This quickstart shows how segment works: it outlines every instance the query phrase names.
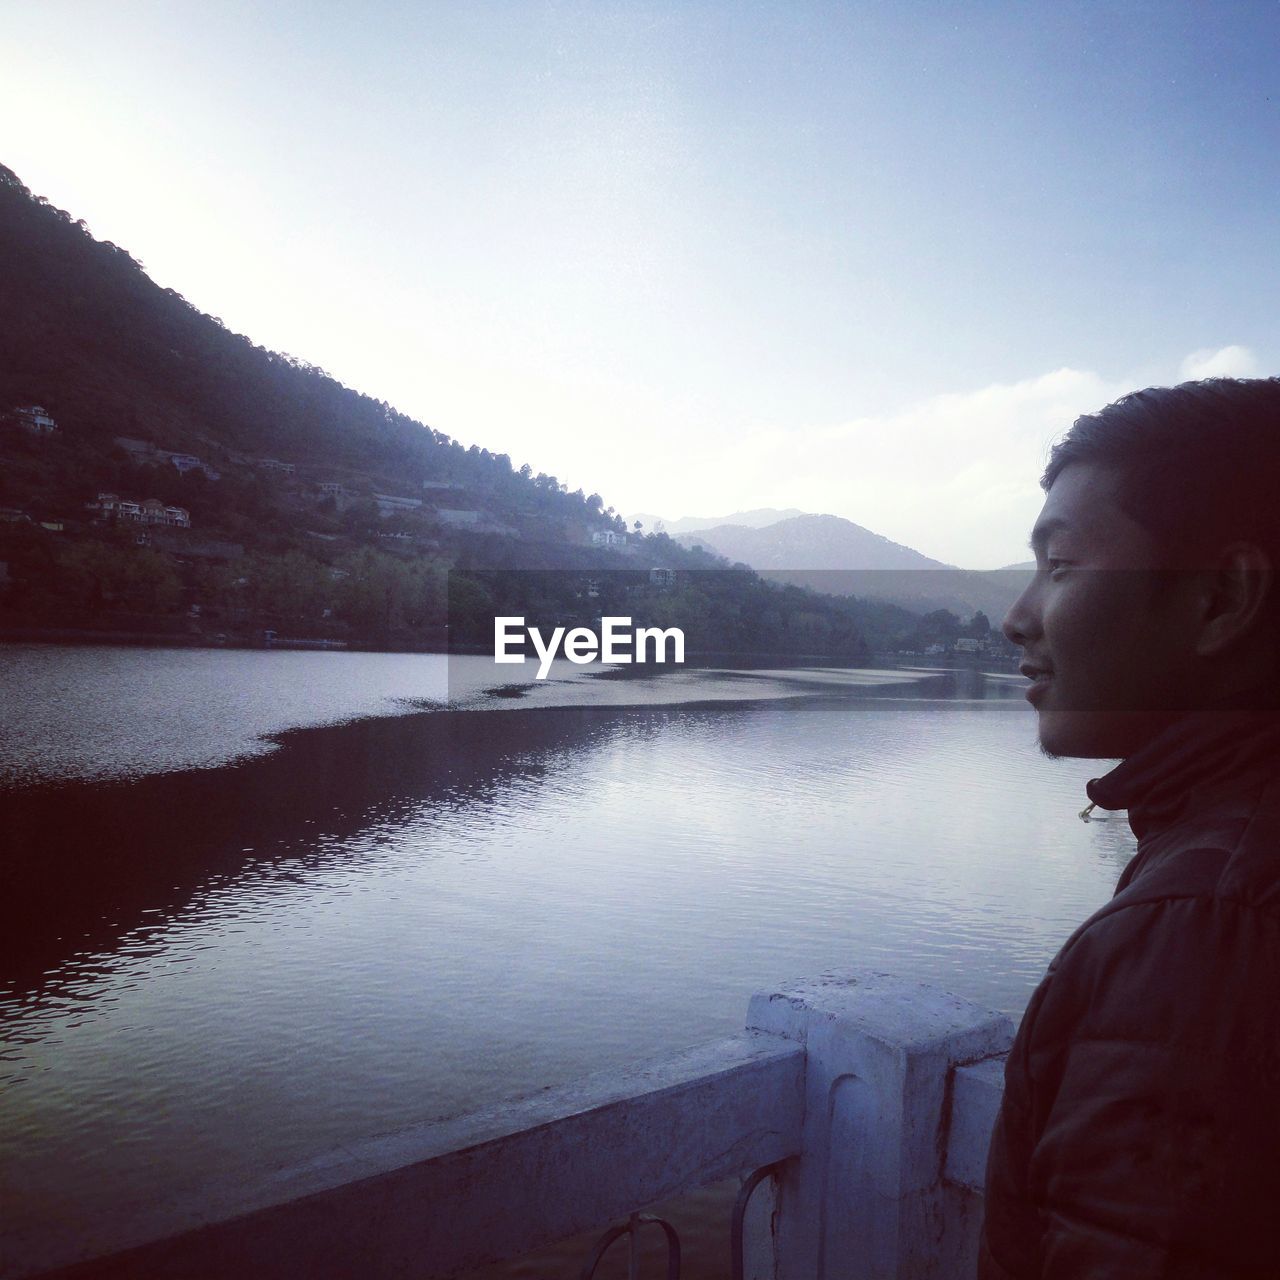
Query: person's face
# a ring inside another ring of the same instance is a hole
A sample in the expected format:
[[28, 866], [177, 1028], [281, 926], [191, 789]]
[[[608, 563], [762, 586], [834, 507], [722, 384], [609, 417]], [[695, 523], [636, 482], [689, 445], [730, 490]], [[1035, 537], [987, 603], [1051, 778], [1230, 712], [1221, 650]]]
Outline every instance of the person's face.
[[1115, 473], [1090, 463], [1067, 466], [1053, 483], [1033, 531], [1032, 546], [1036, 556], [1036, 575], [1004, 619], [1003, 633], [1025, 651], [1022, 671], [1034, 681], [1027, 695], [1037, 710], [1040, 746], [1048, 755], [1122, 759], [1138, 748], [1176, 712], [1185, 709], [1189, 691], [1195, 688], [1193, 623], [1182, 575], [1161, 571], [1160, 548], [1152, 535], [1119, 508]]

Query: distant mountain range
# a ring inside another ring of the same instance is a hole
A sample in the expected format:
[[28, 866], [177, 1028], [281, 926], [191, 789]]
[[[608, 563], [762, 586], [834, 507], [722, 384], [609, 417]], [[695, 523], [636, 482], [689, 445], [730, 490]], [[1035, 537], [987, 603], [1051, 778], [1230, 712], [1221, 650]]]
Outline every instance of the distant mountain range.
[[734, 521], [675, 535], [684, 545], [702, 545], [730, 559], [746, 563], [757, 569], [858, 570], [951, 569], [955, 568], [835, 515], [797, 514], [755, 528]]
[[762, 528], [790, 518], [802, 516], [807, 514], [799, 509], [784, 509], [763, 508], [734, 513], [723, 517], [703, 517], [687, 516], [672, 520], [654, 514], [636, 513], [625, 518], [629, 526], [639, 519], [646, 532], [663, 531], [673, 537], [725, 525], [742, 526], [749, 528]]
[[[448, 620], [451, 637], [526, 602], [510, 570], [624, 571], [657, 596], [677, 583], [651, 569], [693, 570], [744, 562], [762, 577], [859, 599], [837, 603], [766, 590], [751, 574], [683, 574], [662, 607], [678, 607], [703, 650], [767, 646], [770, 652], [860, 655], [918, 630], [881, 600], [920, 613], [943, 607], [963, 616], [982, 608], [994, 622], [1013, 596], [1009, 575], [965, 574], [840, 517], [766, 508], [720, 518], [638, 516], [650, 536], [638, 538], [598, 493], [569, 492], [556, 478], [476, 445], [469, 446], [337, 381], [307, 362], [261, 348], [150, 279], [126, 249], [95, 239], [83, 223], [31, 193], [11, 170], [0, 166], [0, 555], [7, 569], [0, 602], [13, 627], [114, 627], [123, 631], [247, 635], [260, 631], [408, 647], [437, 642]], [[132, 528], [119, 513], [150, 500], [183, 516], [182, 528]], [[548, 584], [535, 601], [539, 608], [565, 607]], [[20, 425], [35, 414], [50, 424], [37, 435]], [[468, 590], [447, 596], [448, 569]]]
[[687, 547], [701, 547], [734, 563], [746, 564], [769, 579], [803, 585], [838, 595], [848, 594], [887, 601], [921, 613], [944, 607], [965, 618], [981, 609], [996, 624], [1024, 586], [1032, 565], [1022, 564], [988, 572], [957, 569], [839, 516], [759, 508], [715, 520], [694, 516], [668, 522], [657, 516], [634, 516], [651, 529], [661, 523], [676, 540]]

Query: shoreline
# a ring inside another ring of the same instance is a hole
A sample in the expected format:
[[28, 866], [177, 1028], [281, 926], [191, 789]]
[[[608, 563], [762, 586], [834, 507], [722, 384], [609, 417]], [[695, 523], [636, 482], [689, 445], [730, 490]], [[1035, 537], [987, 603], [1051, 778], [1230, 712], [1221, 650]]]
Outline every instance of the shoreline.
[[[267, 641], [238, 637], [217, 641], [208, 636], [186, 632], [115, 631], [81, 628], [19, 627], [0, 625], [0, 644], [38, 644], [80, 646], [100, 645], [127, 648], [168, 648], [253, 651], [302, 650], [330, 652], [419, 654], [438, 656], [484, 656], [491, 652], [491, 646], [461, 642], [451, 645], [426, 642], [420, 645], [388, 645], [323, 637], [278, 637]], [[685, 664], [667, 664], [670, 671], [711, 664], [750, 667], [764, 665], [821, 665], [857, 669], [888, 669], [917, 668], [924, 664], [967, 669], [992, 668], [992, 674], [1017, 671], [1017, 659], [978, 654], [933, 654], [873, 653], [858, 661], [845, 654], [799, 653], [772, 651], [688, 650]], [[631, 670], [623, 666], [609, 668], [619, 675], [659, 675], [668, 673], [655, 664]]]

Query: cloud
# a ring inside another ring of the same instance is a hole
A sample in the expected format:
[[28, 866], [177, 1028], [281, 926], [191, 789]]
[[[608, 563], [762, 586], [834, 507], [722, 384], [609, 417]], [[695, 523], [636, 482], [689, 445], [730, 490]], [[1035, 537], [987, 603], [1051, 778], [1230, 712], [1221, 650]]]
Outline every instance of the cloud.
[[1038, 482], [1051, 446], [1082, 413], [1093, 412], [1139, 386], [1166, 385], [1193, 377], [1252, 372], [1256, 362], [1248, 348], [1232, 346], [1195, 352], [1181, 360], [1129, 372], [1114, 380], [1092, 371], [1065, 366], [1027, 379], [934, 395], [885, 413], [832, 424], [785, 424], [763, 422], [743, 427], [730, 448], [689, 419], [678, 433], [667, 423], [646, 448], [626, 453], [627, 473], [608, 491], [623, 494], [623, 505], [676, 517], [770, 507], [836, 514], [945, 562], [968, 568], [993, 568], [1027, 559], [1026, 538], [1044, 498]]
[[762, 496], [762, 505], [792, 506], [838, 514], [946, 562], [972, 567], [993, 567], [1022, 559], [1027, 533], [1044, 497], [1037, 484], [1051, 444], [1082, 412], [1097, 409], [1129, 388], [1087, 371], [1063, 368], [1033, 378], [931, 397], [885, 415], [799, 432], [765, 429], [746, 435], [733, 459], [744, 491]]
[[1239, 345], [1229, 345], [1218, 349], [1207, 348], [1194, 351], [1182, 361], [1179, 372], [1181, 381], [1198, 380], [1211, 377], [1249, 377], [1257, 375], [1258, 363], [1252, 349]]

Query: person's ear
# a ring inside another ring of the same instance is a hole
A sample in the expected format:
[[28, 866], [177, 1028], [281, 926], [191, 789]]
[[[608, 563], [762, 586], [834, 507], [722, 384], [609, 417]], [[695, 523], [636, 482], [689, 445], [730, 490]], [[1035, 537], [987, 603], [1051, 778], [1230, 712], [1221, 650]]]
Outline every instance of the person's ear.
[[1218, 655], [1226, 650], [1254, 626], [1275, 585], [1275, 572], [1269, 556], [1254, 543], [1238, 542], [1224, 548], [1216, 568], [1203, 573], [1201, 626], [1196, 648], [1198, 655], [1206, 657]]

